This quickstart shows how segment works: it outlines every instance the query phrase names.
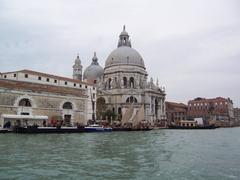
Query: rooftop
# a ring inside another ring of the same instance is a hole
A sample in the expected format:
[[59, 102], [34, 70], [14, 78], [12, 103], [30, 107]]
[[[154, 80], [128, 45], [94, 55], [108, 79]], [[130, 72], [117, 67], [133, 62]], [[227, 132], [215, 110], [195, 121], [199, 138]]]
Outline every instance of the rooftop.
[[45, 77], [51, 78], [59, 80], [71, 82], [75, 83], [79, 83], [89, 85], [93, 85], [93, 84], [85, 82], [79, 80], [66, 77], [58, 76], [46, 73], [36, 71], [26, 69], [22, 70], [9, 72], [3, 72], [0, 74], [5, 75], [3, 74], [17, 73], [23, 73], [35, 75]]
[[6, 89], [26, 91], [29, 91], [37, 93], [44, 93], [42, 92], [48, 93], [52, 93], [56, 94], [63, 95], [82, 97], [88, 97], [84, 94], [83, 90], [74, 88], [57, 86], [47, 85], [43, 84], [26, 82], [20, 81], [10, 80], [4, 79], [0, 79], [0, 87]]

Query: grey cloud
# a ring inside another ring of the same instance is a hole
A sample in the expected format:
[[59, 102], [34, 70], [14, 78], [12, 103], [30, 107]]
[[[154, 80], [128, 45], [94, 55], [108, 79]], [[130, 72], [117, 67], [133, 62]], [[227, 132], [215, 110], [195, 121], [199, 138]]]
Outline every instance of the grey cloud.
[[96, 51], [100, 64], [104, 66], [105, 59], [116, 46], [119, 34], [123, 24], [127, 24], [127, 30], [131, 37], [133, 46], [143, 56], [150, 77], [158, 78], [161, 84], [166, 86], [168, 100], [185, 102], [190, 99], [198, 96], [213, 97], [217, 96], [232, 97], [236, 106], [240, 106], [239, 86], [236, 82], [240, 77], [238, 70], [240, 54], [240, 19], [239, 0], [211, 0], [194, 1], [186, 0], [180, 1], [176, 0], [166, 1], [149, 0], [135, 1], [121, 0], [111, 1], [94, 0], [84, 1], [74, 0], [68, 1], [60, 0], [46, 1], [34, 1], [30, 0], [16, 1], [0, 0], [0, 71], [6, 71], [17, 70], [26, 68], [66, 76], [71, 76], [72, 72], [71, 68], [78, 51], [84, 67], [89, 66], [94, 51]]

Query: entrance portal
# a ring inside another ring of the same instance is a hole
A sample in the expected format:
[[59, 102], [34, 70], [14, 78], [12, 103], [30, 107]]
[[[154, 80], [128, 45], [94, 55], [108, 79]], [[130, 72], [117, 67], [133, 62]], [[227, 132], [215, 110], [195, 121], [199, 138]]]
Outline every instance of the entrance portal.
[[65, 126], [70, 126], [71, 122], [71, 115], [64, 115], [64, 122]]

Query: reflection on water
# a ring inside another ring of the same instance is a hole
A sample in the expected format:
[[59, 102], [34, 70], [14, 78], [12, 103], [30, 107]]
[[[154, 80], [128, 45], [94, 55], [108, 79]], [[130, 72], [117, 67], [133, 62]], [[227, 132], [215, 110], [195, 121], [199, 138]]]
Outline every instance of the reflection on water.
[[0, 134], [0, 150], [1, 154], [0, 159], [0, 179], [219, 179], [240, 179], [240, 156], [239, 152], [240, 148], [240, 128], [233, 128], [231, 129], [201, 130], [158, 130], [146, 132], [123, 132], [101, 133], [61, 134], [40, 134], [36, 135], [6, 134]]

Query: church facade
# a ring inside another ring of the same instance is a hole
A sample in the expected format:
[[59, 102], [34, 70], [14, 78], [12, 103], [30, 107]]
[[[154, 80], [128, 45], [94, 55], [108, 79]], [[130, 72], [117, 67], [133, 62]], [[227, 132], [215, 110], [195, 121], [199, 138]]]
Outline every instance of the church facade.
[[[166, 94], [164, 88], [160, 88], [158, 81], [155, 85], [152, 78], [148, 82], [148, 74], [143, 59], [139, 53], [132, 47], [129, 36], [124, 27], [119, 37], [117, 48], [112, 51], [106, 60], [104, 69], [98, 64], [96, 54], [94, 56], [92, 64], [84, 71], [84, 81], [94, 83], [97, 88], [97, 107], [99, 101], [106, 106], [106, 109], [114, 114], [116, 119], [120, 120], [124, 123], [134, 123], [134, 119], [142, 122], [146, 121], [152, 124], [157, 124], [166, 120], [165, 109], [165, 98]], [[97, 108], [97, 112], [98, 118], [102, 118]]]

